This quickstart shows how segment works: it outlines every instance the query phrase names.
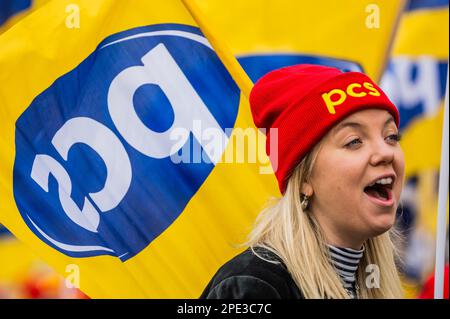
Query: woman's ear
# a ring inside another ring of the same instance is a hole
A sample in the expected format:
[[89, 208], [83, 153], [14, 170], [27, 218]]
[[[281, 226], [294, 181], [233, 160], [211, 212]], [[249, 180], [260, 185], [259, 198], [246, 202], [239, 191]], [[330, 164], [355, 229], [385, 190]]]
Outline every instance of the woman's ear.
[[301, 189], [301, 193], [309, 197], [311, 197], [313, 194], [313, 189], [311, 184], [307, 182], [304, 182], [302, 185]]

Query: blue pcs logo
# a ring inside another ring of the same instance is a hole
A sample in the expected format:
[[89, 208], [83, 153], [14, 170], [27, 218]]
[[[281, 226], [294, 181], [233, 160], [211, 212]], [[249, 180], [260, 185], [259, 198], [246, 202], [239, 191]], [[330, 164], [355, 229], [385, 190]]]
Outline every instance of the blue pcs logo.
[[314, 55], [292, 54], [294, 53], [288, 54], [278, 53], [276, 54], [269, 54], [247, 55], [239, 56], [237, 59], [242, 67], [254, 83], [261, 77], [267, 73], [276, 69], [288, 66], [300, 64], [311, 64], [322, 65], [337, 68], [344, 72], [364, 72], [362, 66], [358, 63], [352, 61], [323, 56]]
[[[172, 24], [163, 24], [129, 30], [109, 37], [101, 43], [95, 51], [73, 70], [58, 79], [35, 99], [16, 122], [16, 156], [14, 166], [14, 196], [22, 217], [32, 231], [47, 244], [69, 256], [82, 257], [108, 254], [119, 257], [123, 261], [136, 255], [173, 223], [208, 176], [221, 156], [225, 146], [219, 151], [208, 151], [202, 138], [194, 127], [196, 121], [222, 132], [226, 141], [225, 128], [233, 128], [237, 116], [240, 92], [206, 39], [196, 27]], [[186, 145], [202, 149], [209, 156], [210, 162], [175, 164], [171, 157]], [[184, 128], [188, 133], [181, 138], [173, 139], [174, 130]]]

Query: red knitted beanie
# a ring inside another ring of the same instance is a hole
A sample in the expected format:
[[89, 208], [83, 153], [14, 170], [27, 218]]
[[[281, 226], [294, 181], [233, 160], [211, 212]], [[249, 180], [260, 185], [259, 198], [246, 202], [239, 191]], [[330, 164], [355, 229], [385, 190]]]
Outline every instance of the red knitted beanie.
[[[303, 158], [320, 140], [330, 129], [350, 114], [364, 109], [377, 108], [384, 109], [391, 113], [398, 128], [399, 125], [399, 114], [397, 109], [382, 90], [365, 74], [357, 72], [349, 72], [345, 73], [335, 68], [324, 66], [303, 64], [282, 68], [268, 73], [258, 80], [250, 93], [250, 104], [254, 123], [259, 128], [265, 128], [267, 134], [266, 151], [269, 156], [276, 175], [281, 193], [285, 192], [287, 181], [293, 169], [300, 163]], [[278, 128], [278, 150], [273, 153], [270, 149], [270, 128]]]

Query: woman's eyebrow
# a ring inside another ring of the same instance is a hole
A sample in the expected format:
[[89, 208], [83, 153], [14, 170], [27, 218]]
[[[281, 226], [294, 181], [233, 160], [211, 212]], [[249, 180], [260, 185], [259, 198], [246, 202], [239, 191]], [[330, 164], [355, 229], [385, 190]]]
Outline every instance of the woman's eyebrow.
[[[348, 127], [357, 129], [362, 130], [363, 130], [363, 125], [357, 122], [352, 122], [346, 121], [348, 122], [343, 122], [337, 125], [334, 129], [335, 133], [336, 133], [341, 130]], [[385, 121], [384, 126], [384, 127], [388, 126], [390, 123], [394, 122], [394, 118], [391, 116]]]
[[336, 133], [343, 129], [348, 127], [357, 129], [361, 130], [362, 129], [362, 125], [360, 123], [354, 122], [344, 122], [339, 124], [334, 128], [335, 132]]
[[388, 118], [385, 123], [384, 126], [385, 127], [391, 123], [394, 122], [394, 118], [392, 116]]

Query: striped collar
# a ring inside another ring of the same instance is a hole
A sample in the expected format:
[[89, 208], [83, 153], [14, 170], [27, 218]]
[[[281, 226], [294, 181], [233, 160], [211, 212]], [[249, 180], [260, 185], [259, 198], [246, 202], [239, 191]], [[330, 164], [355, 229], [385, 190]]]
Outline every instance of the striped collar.
[[330, 254], [330, 261], [333, 266], [340, 277], [343, 283], [344, 288], [350, 293], [352, 297], [355, 297], [356, 289], [356, 274], [358, 267], [360, 261], [363, 255], [364, 250], [364, 246], [359, 250], [354, 249], [337, 247], [332, 245], [328, 245], [329, 250]]

